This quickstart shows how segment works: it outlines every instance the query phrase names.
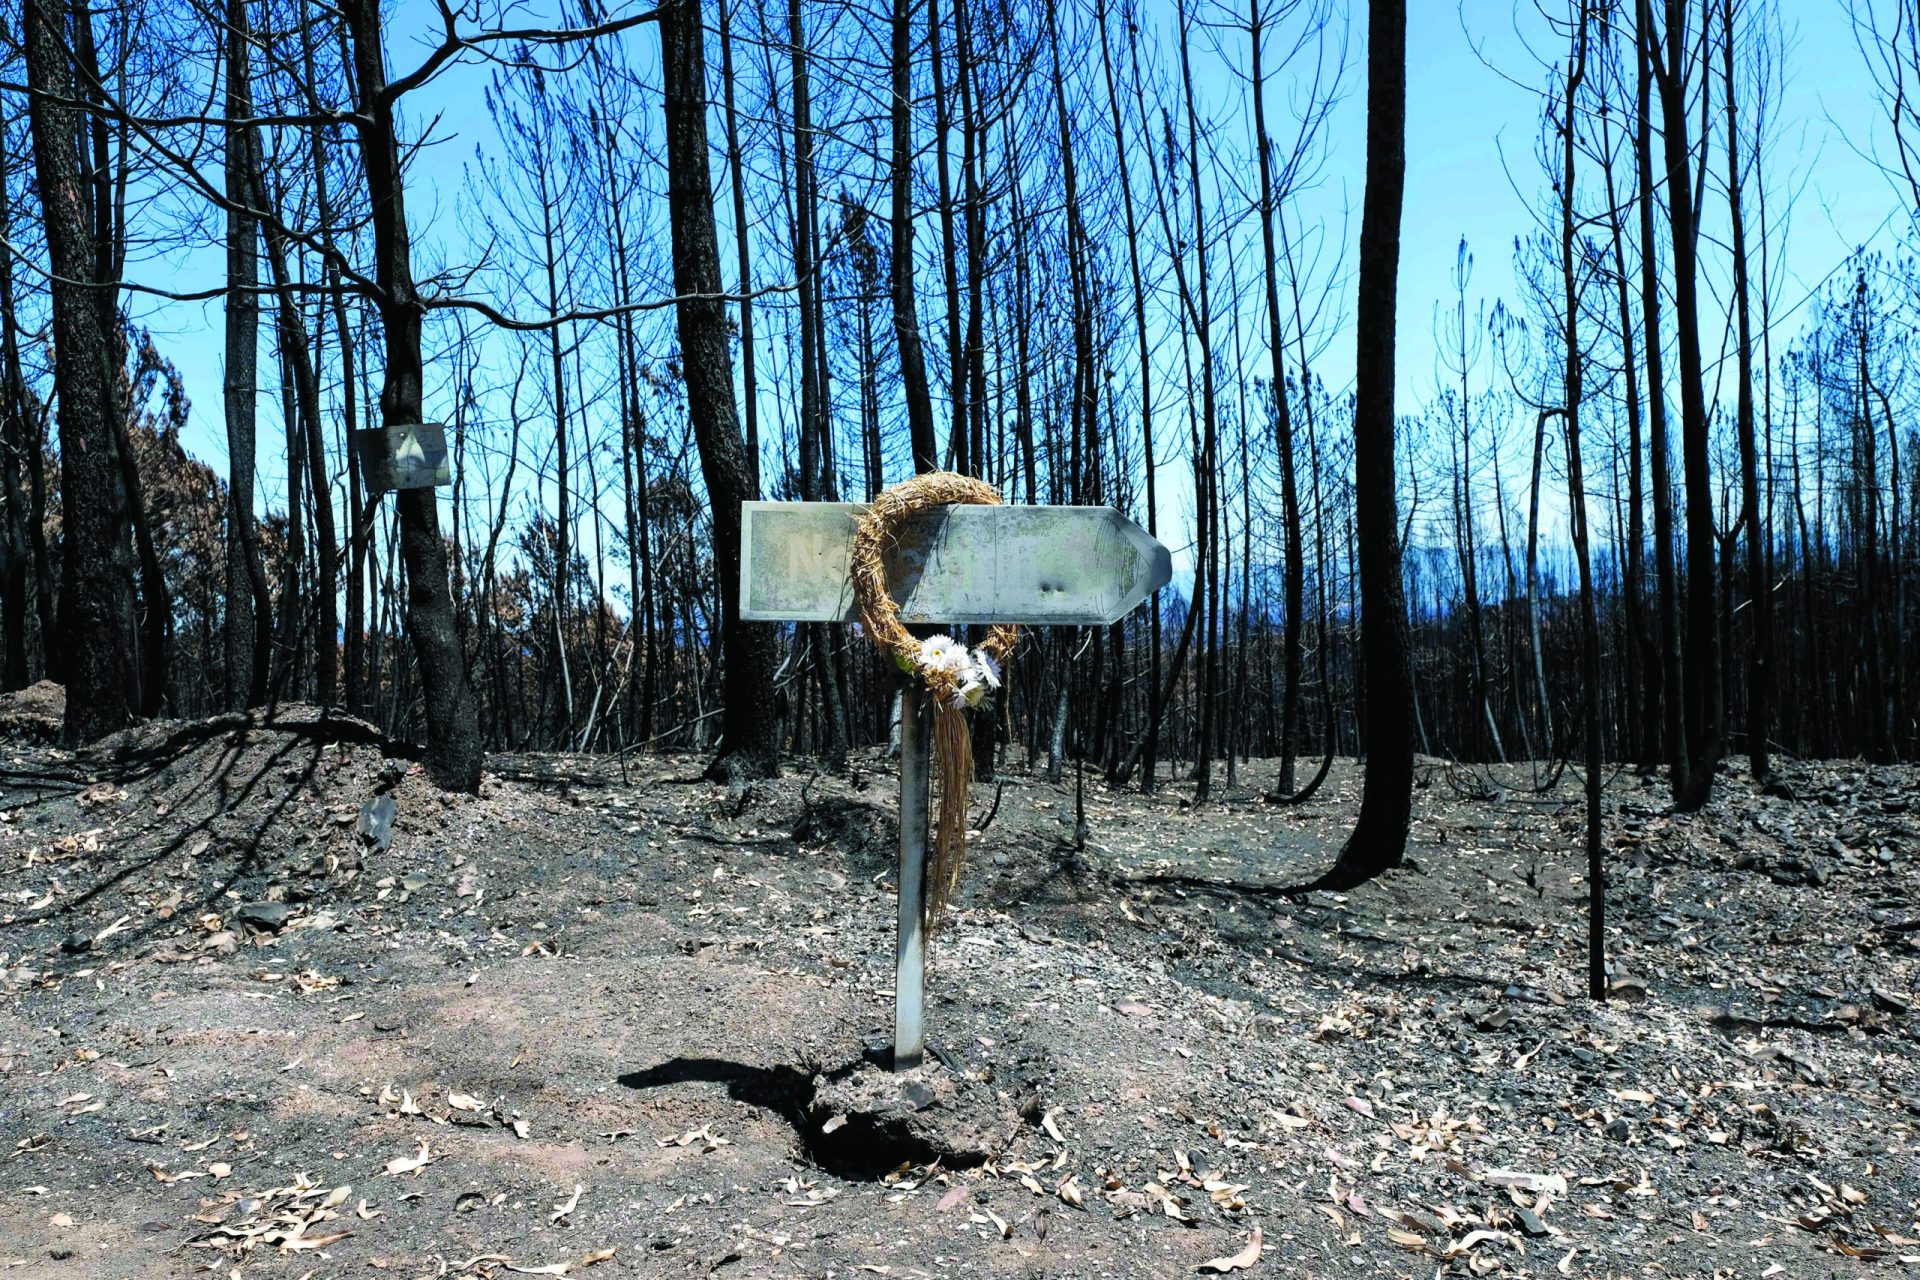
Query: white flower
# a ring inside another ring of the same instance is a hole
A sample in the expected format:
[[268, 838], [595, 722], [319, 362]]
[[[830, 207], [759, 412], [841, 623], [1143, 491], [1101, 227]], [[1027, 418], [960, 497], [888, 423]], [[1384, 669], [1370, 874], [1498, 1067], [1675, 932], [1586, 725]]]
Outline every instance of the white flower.
[[919, 665], [927, 669], [959, 675], [969, 666], [966, 647], [950, 636], [938, 635], [921, 640], [918, 658]]
[[1001, 687], [1001, 670], [995, 659], [983, 649], [976, 649], [973, 653], [974, 667], [980, 682], [990, 689], [997, 689]]

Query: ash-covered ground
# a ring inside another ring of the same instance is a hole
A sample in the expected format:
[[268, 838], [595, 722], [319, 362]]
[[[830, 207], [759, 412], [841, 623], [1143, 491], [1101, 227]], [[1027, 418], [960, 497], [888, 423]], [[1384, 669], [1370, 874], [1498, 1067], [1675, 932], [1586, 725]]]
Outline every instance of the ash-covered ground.
[[837, 776], [798, 760], [781, 779], [733, 792], [701, 781], [698, 758], [496, 757], [478, 798], [443, 796], [363, 726], [292, 707], [270, 721], [151, 726], [78, 756], [33, 739], [45, 693], [1, 707], [0, 988], [0, 1268], [29, 1277], [315, 1276], [1165, 1277], [1221, 1270], [1251, 1276], [1824, 1276], [1900, 1272], [1920, 1259], [1916, 987], [1920, 938], [1920, 773], [1848, 763], [1786, 765], [1787, 797], [1760, 794], [1731, 768], [1702, 814], [1670, 815], [1660, 780], [1623, 769], [1607, 778], [1614, 1000], [1586, 1001], [1584, 860], [1576, 773], [1541, 794], [1527, 765], [1484, 771], [1423, 762], [1410, 867], [1348, 894], [1277, 895], [1328, 865], [1353, 815], [1360, 773], [1343, 761], [1311, 804], [1264, 803], [1272, 761], [1242, 763], [1242, 789], [1198, 807], [1181, 781], [1148, 798], [1085, 779], [1086, 842], [1075, 848], [1075, 782], [1015, 766], [975, 791], [977, 835], [959, 908], [934, 941], [929, 980], [930, 1066], [907, 1078], [882, 1068], [892, 1012], [896, 774], [871, 753]]

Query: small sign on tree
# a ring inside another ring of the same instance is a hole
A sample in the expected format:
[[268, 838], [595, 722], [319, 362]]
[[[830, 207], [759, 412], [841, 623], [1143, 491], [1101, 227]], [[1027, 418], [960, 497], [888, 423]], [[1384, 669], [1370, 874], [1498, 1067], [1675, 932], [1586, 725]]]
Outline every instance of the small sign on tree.
[[395, 490], [430, 488], [451, 485], [452, 477], [443, 424], [423, 423], [386, 426], [357, 430], [354, 434], [354, 450], [359, 460], [363, 482], [370, 496]]

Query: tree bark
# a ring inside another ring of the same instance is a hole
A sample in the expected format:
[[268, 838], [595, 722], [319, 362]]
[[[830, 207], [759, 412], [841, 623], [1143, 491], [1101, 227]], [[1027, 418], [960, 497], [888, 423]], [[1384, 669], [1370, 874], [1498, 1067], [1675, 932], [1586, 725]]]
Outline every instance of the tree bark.
[[1285, 547], [1283, 586], [1283, 683], [1280, 734], [1280, 764], [1275, 789], [1282, 796], [1294, 793], [1297, 725], [1300, 705], [1299, 687], [1302, 673], [1301, 628], [1304, 588], [1303, 542], [1295, 466], [1292, 413], [1285, 368], [1285, 343], [1281, 316], [1273, 219], [1279, 212], [1272, 179], [1272, 145], [1265, 123], [1262, 53], [1263, 22], [1259, 0], [1250, 0], [1250, 28], [1255, 131], [1260, 185], [1260, 214], [1271, 384], [1279, 460]]
[[1684, 708], [1684, 676], [1678, 598], [1679, 588], [1673, 525], [1671, 472], [1661, 336], [1661, 296], [1654, 217], [1652, 114], [1654, 39], [1652, 32], [1652, 0], [1636, 0], [1637, 79], [1636, 156], [1639, 213], [1642, 319], [1644, 339], [1657, 595], [1661, 642], [1661, 686], [1665, 754], [1670, 768], [1670, 792], [1676, 800], [1689, 791], [1690, 757]]
[[708, 768], [708, 776], [731, 783], [776, 775], [779, 742], [773, 704], [774, 642], [770, 626], [740, 620], [738, 586], [741, 556], [741, 503], [758, 498], [735, 408], [732, 369], [709, 184], [706, 85], [700, 0], [668, 0], [658, 9], [662, 48], [667, 171], [677, 325], [688, 398], [688, 411], [700, 456], [711, 512], [715, 566], [720, 580], [724, 685], [720, 752]]
[[[1623, 388], [1629, 435], [1627, 450], [1628, 492], [1622, 582], [1626, 645], [1626, 703], [1622, 753], [1651, 763], [1659, 754], [1659, 714], [1656, 706], [1663, 683], [1661, 661], [1645, 618], [1645, 484], [1643, 462], [1643, 413], [1626, 253], [1625, 228], [1609, 140], [1602, 156], [1614, 274], [1614, 289], [1623, 361]], [[1609, 121], [1618, 114], [1609, 110]]]
[[[383, 424], [389, 427], [423, 422], [422, 304], [412, 275], [402, 173], [391, 98], [387, 94], [379, 0], [347, 0], [342, 7], [350, 31], [358, 100], [355, 120], [361, 140], [375, 241], [377, 293], [388, 361], [380, 401]], [[476, 707], [455, 625], [445, 545], [439, 532], [436, 492], [429, 488], [397, 492], [400, 549], [407, 575], [407, 625], [420, 674], [429, 731], [424, 762], [431, 777], [442, 789], [471, 792], [478, 790], [484, 757]]]
[[1583, 402], [1583, 354], [1579, 344], [1580, 266], [1576, 224], [1577, 102], [1588, 69], [1588, 8], [1581, 3], [1571, 36], [1572, 44], [1558, 129], [1562, 149], [1559, 195], [1563, 328], [1563, 420], [1569, 493], [1570, 521], [1578, 567], [1581, 626], [1585, 816], [1585, 845], [1589, 900], [1588, 939], [1588, 986], [1590, 999], [1605, 1000], [1608, 988], [1605, 964], [1605, 869], [1602, 841], [1602, 767], [1599, 632], [1590, 549], [1589, 519], [1580, 431]]
[[745, 442], [751, 480], [757, 491], [760, 481], [756, 358], [750, 250], [742, 151], [739, 139], [732, 54], [731, 4], [726, 0], [721, 0], [719, 20], [722, 57], [722, 81], [727, 157], [730, 179], [738, 276], [737, 287], [741, 295], [739, 312]]
[[77, 143], [81, 135], [81, 114], [73, 105], [73, 80], [62, 34], [64, 23], [57, 0], [26, 0], [24, 8], [24, 58], [30, 91], [28, 107], [50, 267], [54, 342], [61, 355], [54, 368], [61, 469], [63, 587], [58, 623], [67, 696], [64, 729], [67, 742], [77, 746], [132, 723], [139, 698], [130, 509], [118, 448], [120, 397], [115, 394], [114, 343], [101, 322], [89, 198], [82, 185]]
[[914, 470], [919, 474], [939, 467], [931, 398], [918, 322], [914, 283], [911, 123], [912, 87], [912, 0], [893, 0], [891, 58], [891, 261], [890, 266], [894, 324], [902, 371]]
[[[49, 635], [37, 633], [37, 609], [45, 600], [52, 586], [41, 574], [30, 532], [37, 519], [25, 480], [37, 471], [41, 450], [40, 437], [33, 420], [21, 364], [19, 327], [15, 301], [12, 253], [0, 253], [0, 500], [5, 502], [5, 525], [0, 530], [0, 629], [4, 629], [6, 645], [0, 690], [12, 691], [25, 687], [40, 677]], [[0, 145], [0, 240], [13, 242], [11, 193], [8, 169], [11, 159]]]
[[1768, 528], [1760, 505], [1753, 386], [1751, 306], [1735, 77], [1734, 0], [1721, 0], [1729, 210], [1733, 287], [1737, 326], [1736, 422], [1741, 474], [1746, 570], [1751, 632], [1746, 663], [1746, 731], [1750, 777], [1757, 787], [1771, 779], [1768, 742], [1772, 716], [1771, 663], [1771, 611], [1764, 562]]
[[[288, 263], [286, 238], [270, 230], [265, 237], [271, 278], [277, 294], [276, 324], [285, 367], [290, 372], [294, 404], [301, 424], [299, 449], [289, 459], [290, 470], [305, 469], [314, 512], [314, 538], [319, 576], [312, 589], [315, 633], [314, 701], [324, 706], [333, 705], [338, 685], [338, 625], [336, 603], [339, 551], [326, 463], [318, 377], [313, 346], [300, 311]], [[256, 154], [251, 144], [246, 151], [251, 174], [251, 199], [261, 210], [272, 210]], [[264, 579], [259, 585], [259, 600], [266, 600]]]
[[1401, 553], [1395, 477], [1394, 400], [1397, 279], [1405, 162], [1406, 0], [1369, 0], [1366, 176], [1360, 243], [1356, 320], [1355, 493], [1359, 581], [1362, 594], [1361, 641], [1366, 693], [1364, 728], [1366, 757], [1360, 815], [1335, 865], [1318, 883], [1325, 888], [1351, 887], [1401, 864], [1410, 823], [1413, 762], [1408, 624], [1401, 575]]
[[225, 316], [226, 363], [223, 387], [228, 457], [228, 483], [224, 650], [227, 710], [241, 710], [265, 702], [271, 638], [271, 605], [259, 551], [254, 513], [258, 344], [258, 228], [248, 208], [255, 204], [251, 161], [252, 131], [240, 123], [252, 115], [247, 0], [229, 0], [227, 7], [227, 106], [226, 189], [231, 206], [226, 217], [228, 295]]
[[[1157, 536], [1156, 479], [1152, 399], [1152, 359], [1146, 314], [1146, 298], [1140, 260], [1138, 222], [1134, 204], [1120, 104], [1107, 37], [1107, 9], [1105, 0], [1100, 0], [1097, 10], [1102, 56], [1123, 206], [1139, 370], [1140, 430], [1143, 454], [1145, 521], [1150, 536]], [[1132, 752], [1107, 772], [1109, 785], [1123, 784], [1134, 758], [1142, 757], [1142, 792], [1153, 792], [1157, 770], [1157, 737], [1161, 716], [1161, 669], [1162, 629], [1160, 592], [1155, 591], [1149, 601], [1148, 665], [1146, 675], [1148, 730], [1143, 752]]]
[[1652, 63], [1661, 98], [1674, 276], [1673, 291], [1681, 385], [1683, 464], [1686, 493], [1686, 630], [1684, 648], [1689, 773], [1687, 791], [1676, 799], [1682, 809], [1697, 809], [1708, 797], [1723, 748], [1724, 701], [1721, 680], [1721, 644], [1716, 608], [1717, 573], [1709, 431], [1698, 323], [1697, 276], [1697, 232], [1684, 74], [1687, 42], [1682, 0], [1666, 0], [1665, 66], [1656, 58]]

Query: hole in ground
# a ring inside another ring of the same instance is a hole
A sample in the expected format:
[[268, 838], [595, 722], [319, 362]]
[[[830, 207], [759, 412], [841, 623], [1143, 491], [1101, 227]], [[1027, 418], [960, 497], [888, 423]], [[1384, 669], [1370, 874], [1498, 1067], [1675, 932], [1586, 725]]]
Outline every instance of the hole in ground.
[[[902, 1117], [853, 1111], [837, 1113], [815, 1108], [817, 1075], [839, 1080], [857, 1068], [857, 1063], [820, 1073], [788, 1065], [754, 1066], [724, 1059], [683, 1057], [618, 1077], [619, 1084], [639, 1091], [686, 1083], [723, 1084], [732, 1098], [779, 1116], [793, 1128], [807, 1160], [823, 1171], [846, 1181], [879, 1181], [904, 1165], [924, 1165], [939, 1162], [948, 1169], [974, 1167], [984, 1162], [983, 1152], [950, 1148], [909, 1127]], [[829, 1132], [826, 1125], [838, 1116], [842, 1121]]]

